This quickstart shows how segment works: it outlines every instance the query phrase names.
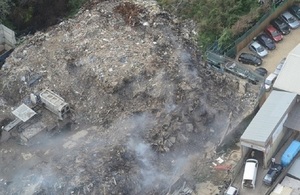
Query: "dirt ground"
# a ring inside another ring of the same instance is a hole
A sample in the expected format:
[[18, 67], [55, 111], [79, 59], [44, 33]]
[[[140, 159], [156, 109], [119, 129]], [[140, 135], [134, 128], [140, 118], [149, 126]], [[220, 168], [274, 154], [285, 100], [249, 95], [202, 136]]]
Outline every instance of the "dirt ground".
[[255, 86], [231, 75], [221, 74], [210, 69], [202, 62], [202, 55], [195, 43], [196, 27], [191, 21], [182, 21], [161, 10], [155, 1], [136, 0], [131, 3], [120, 1], [95, 1], [90, 8], [82, 11], [73, 18], [66, 20], [44, 32], [38, 32], [31, 36], [25, 37], [6, 62], [0, 72], [0, 121], [2, 127], [15, 118], [10, 112], [22, 103], [28, 104], [30, 93], [38, 94], [43, 88], [49, 88], [66, 100], [71, 106], [70, 122], [63, 125], [45, 109], [41, 109], [39, 121], [32, 122], [46, 126], [45, 130], [28, 140], [24, 140], [21, 135], [27, 128], [15, 128], [8, 133], [2, 132], [0, 151], [0, 194], [179, 194], [206, 194], [209, 185], [211, 189], [208, 193], [217, 193], [230, 179], [230, 173], [226, 171], [236, 163], [238, 156], [227, 152], [228, 148], [224, 148], [222, 152], [216, 153], [216, 149], [225, 134], [229, 132], [246, 116], [253, 111], [256, 104], [258, 92]]

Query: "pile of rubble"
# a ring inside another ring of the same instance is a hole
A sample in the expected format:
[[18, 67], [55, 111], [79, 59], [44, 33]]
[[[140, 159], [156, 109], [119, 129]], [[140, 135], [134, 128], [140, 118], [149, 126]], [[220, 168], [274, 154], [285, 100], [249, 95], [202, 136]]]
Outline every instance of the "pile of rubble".
[[[71, 104], [73, 121], [72, 130], [55, 137], [46, 134], [29, 146], [13, 146], [13, 140], [1, 147], [12, 147], [17, 151], [31, 155], [26, 159], [15, 152], [2, 153], [1, 173], [7, 174], [7, 178], [2, 179], [0, 194], [12, 193], [53, 194], [159, 194], [163, 192], [170, 192], [171, 186], [182, 176], [188, 179], [186, 186], [193, 188], [198, 179], [186, 175], [184, 171], [190, 155], [209, 150], [211, 154], [197, 155], [199, 159], [208, 159], [213, 156], [214, 149], [227, 129], [237, 124], [243, 117], [252, 111], [257, 100], [257, 91], [241, 91], [246, 84], [233, 76], [221, 74], [207, 68], [202, 60], [202, 56], [195, 43], [196, 27], [192, 22], [182, 22], [159, 8], [155, 1], [147, 1], [137, 0], [130, 3], [119, 0], [98, 2], [92, 9], [81, 11], [76, 17], [66, 20], [44, 32], [39, 32], [25, 38], [24, 42], [18, 47], [6, 61], [0, 73], [1, 77], [0, 105], [1, 109], [0, 118], [10, 118], [10, 111], [28, 95], [46, 88], [53, 90]], [[67, 136], [79, 132], [82, 137], [72, 139]], [[16, 167], [8, 174], [7, 167], [11, 166]], [[208, 167], [198, 171], [207, 174]], [[208, 141], [215, 144], [208, 146]]]

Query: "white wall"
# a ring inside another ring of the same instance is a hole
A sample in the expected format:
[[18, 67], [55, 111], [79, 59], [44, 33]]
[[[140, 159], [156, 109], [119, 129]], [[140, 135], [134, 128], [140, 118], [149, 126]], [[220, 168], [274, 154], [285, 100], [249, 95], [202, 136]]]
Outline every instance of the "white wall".
[[287, 128], [283, 126], [283, 125], [286, 120], [288, 116], [288, 114], [285, 115], [282, 120], [278, 125], [276, 129], [274, 131], [266, 147], [266, 150], [264, 162], [264, 165], [266, 168], [271, 159], [275, 154], [277, 150], [278, 152], [278, 147], [280, 144], [283, 138], [286, 134], [287, 132]]
[[5, 26], [1, 24], [0, 25], [0, 51], [3, 47], [7, 50], [11, 49], [11, 48], [15, 47], [16, 42], [15, 35], [14, 31], [13, 31]]

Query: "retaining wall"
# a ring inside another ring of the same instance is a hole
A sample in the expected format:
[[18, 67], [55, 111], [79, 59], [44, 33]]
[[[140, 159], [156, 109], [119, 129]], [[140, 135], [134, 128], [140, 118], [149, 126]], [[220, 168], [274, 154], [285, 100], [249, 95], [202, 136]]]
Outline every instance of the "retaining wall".
[[3, 50], [9, 50], [15, 47], [16, 43], [15, 35], [14, 31], [13, 31], [5, 26], [1, 24], [0, 25], [0, 53]]

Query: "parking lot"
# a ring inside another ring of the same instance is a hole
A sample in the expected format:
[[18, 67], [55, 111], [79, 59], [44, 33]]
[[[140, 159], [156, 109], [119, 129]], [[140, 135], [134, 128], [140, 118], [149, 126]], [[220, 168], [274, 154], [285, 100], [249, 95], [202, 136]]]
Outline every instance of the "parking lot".
[[[288, 55], [288, 54], [294, 47], [300, 43], [300, 28], [293, 30], [290, 31], [292, 32], [285, 36], [284, 36], [283, 40], [278, 43], [276, 43], [276, 49], [272, 51], [269, 51], [269, 54], [265, 57], [263, 58], [263, 62], [261, 66], [262, 67], [267, 69], [269, 74], [273, 72], [275, 72], [274, 71], [281, 60]], [[244, 52], [249, 53], [253, 53], [248, 49], [250, 48], [246, 47], [240, 51], [237, 56], [237, 59], [240, 53]], [[249, 65], [245, 66], [249, 67], [254, 70], [256, 67]]]

